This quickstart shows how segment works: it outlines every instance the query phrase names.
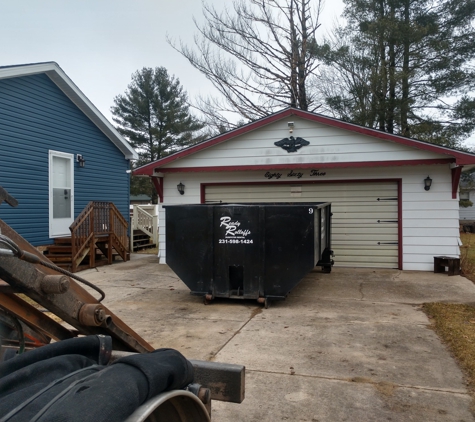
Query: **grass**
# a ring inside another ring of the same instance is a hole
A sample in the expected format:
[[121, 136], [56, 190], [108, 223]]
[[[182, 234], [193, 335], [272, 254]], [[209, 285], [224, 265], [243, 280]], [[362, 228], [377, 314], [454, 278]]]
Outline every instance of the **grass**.
[[469, 305], [444, 303], [427, 303], [423, 305], [423, 309], [430, 319], [434, 330], [442, 340], [448, 347], [464, 372], [466, 376], [466, 381], [473, 398], [475, 399], [475, 307]]
[[461, 263], [462, 274], [473, 282], [475, 282], [475, 234], [469, 233], [460, 233], [462, 244], [460, 248], [461, 254], [460, 253]]
[[[473, 399], [472, 409], [475, 409], [475, 307], [468, 304], [431, 303], [427, 303], [422, 306], [424, 311], [428, 316], [434, 330], [442, 340], [446, 344], [465, 374], [467, 385]], [[461, 266], [462, 274], [474, 283], [475, 281], [475, 234], [469, 233], [461, 233], [461, 239], [463, 244], [460, 249]]]

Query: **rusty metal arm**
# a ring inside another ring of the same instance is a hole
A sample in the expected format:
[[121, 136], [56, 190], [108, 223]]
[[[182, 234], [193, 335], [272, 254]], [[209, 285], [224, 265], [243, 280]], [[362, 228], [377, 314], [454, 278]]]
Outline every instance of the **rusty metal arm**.
[[69, 330], [40, 311], [13, 293], [2, 293], [0, 290], [0, 301], [1, 307], [7, 310], [23, 322], [37, 331], [58, 341], [74, 337], [74, 334]]
[[[142, 353], [154, 350], [152, 346], [143, 339], [88, 292], [72, 279], [52, 269], [20, 260], [16, 257], [0, 254], [0, 278], [10, 284], [15, 291], [22, 292], [72, 326], [84, 335], [102, 334], [111, 335], [114, 349], [138, 352]], [[22, 252], [29, 254], [47, 262], [54, 267], [52, 263], [3, 221], [0, 219], [0, 232], [16, 244]]]

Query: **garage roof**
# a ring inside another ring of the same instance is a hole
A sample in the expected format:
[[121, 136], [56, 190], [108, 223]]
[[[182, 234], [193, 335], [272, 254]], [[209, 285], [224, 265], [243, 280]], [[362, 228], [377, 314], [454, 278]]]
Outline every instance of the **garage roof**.
[[[286, 109], [228, 132], [219, 135], [165, 157], [159, 160], [138, 168], [134, 172], [135, 175], [147, 175], [151, 176], [155, 173], [163, 171], [167, 165], [176, 161], [235, 138], [280, 120], [291, 117], [296, 117], [352, 132], [360, 134], [429, 152], [440, 154], [446, 157], [436, 163], [447, 162], [453, 163], [458, 166], [475, 165], [475, 154], [468, 153], [418, 140], [404, 137], [361, 126], [318, 114], [308, 112], [293, 108], [286, 108]], [[389, 161], [385, 163], [378, 162], [378, 165], [395, 165], [396, 163]], [[258, 169], [254, 166], [249, 166], [249, 170], [254, 169]], [[186, 171], [186, 166], [184, 165], [182, 171]], [[223, 171], [226, 167], [220, 168], [218, 170]], [[214, 169], [207, 168], [208, 172]], [[271, 165], [274, 169], [277, 166]], [[372, 163], [366, 163], [368, 166]], [[203, 167], [201, 171], [206, 170]]]
[[7, 66], [0, 67], [0, 79], [28, 76], [38, 74], [46, 74], [58, 87], [119, 149], [127, 159], [138, 159], [138, 154], [128, 142], [112, 125], [93, 104], [80, 90], [58, 65], [54, 62], [39, 63]]

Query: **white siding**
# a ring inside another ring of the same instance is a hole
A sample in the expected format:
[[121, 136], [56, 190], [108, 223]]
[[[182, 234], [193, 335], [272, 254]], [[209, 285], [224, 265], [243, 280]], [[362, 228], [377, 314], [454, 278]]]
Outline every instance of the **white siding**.
[[[451, 171], [449, 165], [409, 166], [378, 168], [325, 169], [325, 175], [316, 179], [322, 182], [333, 180], [380, 179], [402, 179], [402, 202], [403, 270], [433, 270], [433, 257], [437, 255], [459, 255], [459, 214], [458, 199], [452, 199]], [[247, 171], [241, 172], [166, 173], [164, 179], [164, 204], [200, 203], [200, 184], [222, 182], [266, 182], [265, 171]], [[165, 243], [164, 212], [160, 212], [160, 246], [161, 262], [165, 262]], [[278, 181], [292, 181], [297, 185], [300, 180], [316, 180], [315, 176], [310, 178], [308, 169], [302, 171], [303, 175], [301, 179], [288, 178], [286, 171], [279, 171], [282, 175]], [[423, 189], [423, 180], [428, 174], [433, 180], [430, 192]], [[180, 181], [185, 185], [185, 193], [182, 197], [178, 192], [176, 186]], [[274, 178], [269, 182], [275, 182]]]
[[[202, 151], [196, 153], [183, 159], [170, 163], [165, 167], [172, 168], [182, 167], [235, 166], [320, 163], [367, 162], [447, 158], [447, 156], [424, 151], [387, 141], [302, 119], [284, 119]], [[290, 136], [301, 137], [310, 142], [310, 145], [304, 147], [293, 153], [288, 153], [283, 149], [274, 145], [274, 142]], [[295, 125], [294, 132], [290, 134], [287, 125], [288, 120], [294, 121]]]

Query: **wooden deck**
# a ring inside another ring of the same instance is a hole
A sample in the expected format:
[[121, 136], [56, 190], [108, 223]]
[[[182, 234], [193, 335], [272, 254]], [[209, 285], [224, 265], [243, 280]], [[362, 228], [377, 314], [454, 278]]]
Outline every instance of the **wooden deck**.
[[118, 257], [125, 261], [130, 260], [129, 247], [129, 240], [127, 234], [128, 224], [113, 203], [93, 201], [83, 210], [70, 227], [71, 237], [56, 238], [55, 243], [47, 248], [45, 255], [55, 264], [72, 272], [76, 272], [86, 268], [90, 268], [110, 264]]

